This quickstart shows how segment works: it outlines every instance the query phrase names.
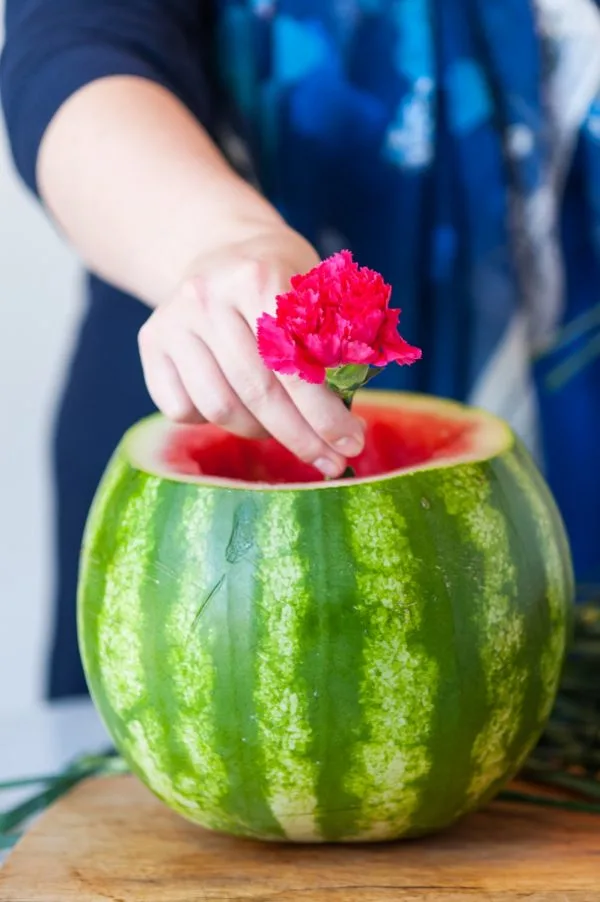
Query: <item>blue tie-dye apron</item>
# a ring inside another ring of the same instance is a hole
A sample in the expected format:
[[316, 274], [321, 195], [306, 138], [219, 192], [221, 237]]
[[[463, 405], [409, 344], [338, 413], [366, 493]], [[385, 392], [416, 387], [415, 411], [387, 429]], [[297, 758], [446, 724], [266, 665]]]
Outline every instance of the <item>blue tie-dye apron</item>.
[[540, 460], [567, 521], [579, 580], [600, 583], [600, 477], [596, 461], [600, 429], [600, 11], [592, 0], [243, 0], [220, 0], [218, 61], [235, 111], [235, 141], [227, 141], [239, 158], [242, 144], [260, 186], [292, 224], [312, 240], [324, 255], [345, 246], [351, 248], [360, 262], [380, 270], [393, 285], [395, 303], [402, 308], [402, 334], [424, 349], [424, 360], [409, 370], [389, 367], [377, 384], [436, 393], [478, 404], [508, 418]]

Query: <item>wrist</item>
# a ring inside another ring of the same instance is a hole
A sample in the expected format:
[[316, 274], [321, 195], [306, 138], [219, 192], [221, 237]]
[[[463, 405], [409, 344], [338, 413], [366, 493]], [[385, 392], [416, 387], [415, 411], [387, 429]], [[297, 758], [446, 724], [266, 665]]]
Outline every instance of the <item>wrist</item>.
[[289, 266], [290, 276], [298, 272], [308, 271], [320, 261], [318, 253], [308, 241], [285, 222], [282, 216], [262, 198], [255, 202], [240, 204], [220, 210], [220, 215], [206, 240], [201, 242], [194, 256], [187, 265], [182, 275], [182, 282], [195, 278], [207, 264], [211, 265], [220, 259], [225, 267], [232, 258], [243, 258], [275, 264]]

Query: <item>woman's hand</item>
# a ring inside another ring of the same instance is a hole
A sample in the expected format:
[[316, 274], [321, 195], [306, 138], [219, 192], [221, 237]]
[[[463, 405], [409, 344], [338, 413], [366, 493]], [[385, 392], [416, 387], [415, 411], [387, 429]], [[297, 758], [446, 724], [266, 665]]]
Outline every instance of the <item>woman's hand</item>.
[[312, 385], [292, 377], [279, 377], [264, 366], [257, 349], [256, 322], [263, 312], [274, 312], [276, 295], [288, 291], [292, 275], [309, 270], [320, 261], [316, 252], [300, 235], [284, 225], [275, 224], [265, 231], [264, 223], [240, 240], [196, 259], [188, 275], [172, 298], [157, 308], [139, 334], [139, 345], [146, 383], [154, 403], [168, 418], [181, 422], [212, 422], [244, 437], [272, 436], [304, 461], [317, 467], [325, 476], [340, 476], [346, 466], [346, 458], [359, 454], [364, 444], [363, 426], [325, 386]]
[[94, 273], [156, 309], [140, 333], [140, 349], [148, 389], [157, 406], [170, 418], [180, 421], [211, 421], [244, 436], [272, 435], [304, 461], [315, 464], [325, 475], [341, 475], [346, 459], [360, 452], [363, 442], [363, 427], [326, 388], [272, 375], [259, 358], [254, 332], [258, 316], [275, 308], [275, 295], [288, 290], [291, 275], [309, 270], [319, 261], [313, 248], [285, 224], [278, 212], [255, 189], [234, 172], [203, 127], [174, 95], [145, 79], [125, 76], [98, 79], [80, 89], [62, 105], [47, 129], [39, 152], [38, 177], [44, 202]]

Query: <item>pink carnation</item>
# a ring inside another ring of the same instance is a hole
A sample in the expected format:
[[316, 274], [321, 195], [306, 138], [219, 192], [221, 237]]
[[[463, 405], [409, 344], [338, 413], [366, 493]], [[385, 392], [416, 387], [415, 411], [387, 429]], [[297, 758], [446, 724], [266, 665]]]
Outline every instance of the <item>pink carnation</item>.
[[378, 273], [355, 263], [349, 251], [342, 251], [325, 260], [307, 274], [292, 277], [291, 291], [277, 297], [276, 315], [263, 314], [258, 321], [258, 345], [261, 356], [268, 368], [283, 374], [298, 375], [306, 381], [317, 384], [325, 382], [327, 369], [334, 369], [346, 365], [370, 365], [381, 368], [391, 362], [410, 365], [421, 357], [421, 350], [408, 344], [398, 333], [400, 310], [389, 308], [391, 288]]

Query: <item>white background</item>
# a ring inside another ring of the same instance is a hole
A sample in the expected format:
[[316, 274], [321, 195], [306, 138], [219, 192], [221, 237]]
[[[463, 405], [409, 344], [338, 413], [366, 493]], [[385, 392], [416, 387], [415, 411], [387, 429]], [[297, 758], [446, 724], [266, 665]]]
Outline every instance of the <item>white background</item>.
[[[14, 172], [8, 153], [5, 134], [0, 124], [0, 553], [0, 714], [30, 706], [41, 697], [49, 629], [52, 583], [50, 538], [49, 427], [81, 304], [79, 271], [75, 261], [32, 198], [28, 196]], [[2, 19], [4, 2], [0, 0]]]

